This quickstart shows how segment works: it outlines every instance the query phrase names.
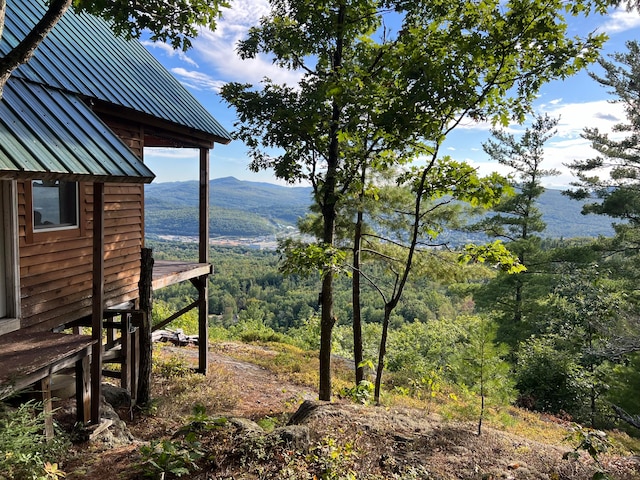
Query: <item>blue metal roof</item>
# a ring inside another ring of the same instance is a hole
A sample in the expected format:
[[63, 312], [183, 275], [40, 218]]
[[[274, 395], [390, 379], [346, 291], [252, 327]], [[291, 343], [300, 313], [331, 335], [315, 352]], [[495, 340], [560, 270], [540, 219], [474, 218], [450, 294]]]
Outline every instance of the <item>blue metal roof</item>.
[[[215, 119], [138, 41], [129, 41], [114, 34], [105, 20], [86, 14], [78, 14], [69, 10], [37, 49], [34, 57], [15, 71], [13, 76], [137, 111], [206, 134], [213, 142], [228, 143], [231, 139], [230, 135]], [[30, 30], [45, 11], [45, 0], [8, 0], [4, 32], [0, 44], [0, 56], [6, 55]]]
[[3, 99], [0, 103], [0, 178], [26, 177], [46, 179], [50, 177], [77, 180], [90, 178], [94, 181], [127, 182], [151, 182], [155, 176], [144, 164], [91, 110], [88, 106], [75, 95], [28, 82], [11, 77], [4, 88]]

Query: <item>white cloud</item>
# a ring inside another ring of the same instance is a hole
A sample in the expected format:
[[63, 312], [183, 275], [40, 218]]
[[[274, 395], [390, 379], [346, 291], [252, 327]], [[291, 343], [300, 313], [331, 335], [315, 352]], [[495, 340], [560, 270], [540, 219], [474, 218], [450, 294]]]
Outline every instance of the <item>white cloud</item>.
[[206, 74], [201, 72], [191, 70], [187, 70], [183, 68], [178, 67], [171, 69], [171, 72], [178, 77], [180, 81], [188, 87], [198, 90], [211, 90], [219, 93], [220, 88], [223, 86], [224, 82], [217, 80]]
[[180, 60], [197, 68], [198, 66], [196, 62], [191, 58], [183, 51], [179, 49], [172, 48], [169, 44], [160, 42], [154, 42], [147, 40], [140, 42], [148, 49], [160, 49], [162, 53], [169, 57], [175, 57], [177, 56]]
[[[542, 180], [545, 186], [551, 188], [567, 188], [575, 179], [567, 165], [576, 160], [582, 160], [594, 157], [596, 153], [591, 147], [590, 142], [581, 137], [585, 127], [597, 128], [602, 132], [611, 133], [614, 125], [625, 121], [625, 113], [621, 104], [607, 102], [606, 99], [588, 102], [575, 103], [549, 102], [535, 110], [541, 113], [547, 113], [553, 117], [560, 117], [556, 135], [545, 144], [544, 151], [544, 157], [543, 169], [555, 169], [561, 172], [560, 176], [548, 177]], [[477, 147], [489, 138], [489, 134], [481, 125], [474, 125], [475, 130], [462, 130], [459, 136], [452, 139], [459, 147], [460, 155], [467, 157], [463, 159], [477, 168], [481, 174], [488, 174], [494, 171], [507, 175], [511, 170], [490, 159]], [[527, 126], [515, 125], [509, 128], [517, 138], [524, 131]]]
[[599, 100], [591, 102], [560, 104], [554, 105], [547, 110], [548, 115], [556, 117], [561, 116], [557, 128], [558, 134], [546, 144], [544, 150], [545, 157], [544, 168], [554, 168], [560, 171], [562, 175], [555, 177], [549, 177], [544, 180], [545, 185], [552, 188], [568, 187], [575, 178], [566, 165], [576, 160], [584, 160], [594, 157], [596, 153], [591, 147], [590, 142], [581, 136], [585, 127], [596, 128], [601, 132], [611, 133], [614, 125], [623, 122], [626, 118], [623, 106], [618, 103], [611, 103], [605, 100]]
[[640, 26], [640, 15], [637, 10], [628, 11], [625, 9], [617, 8], [609, 15], [609, 19], [602, 26], [602, 30], [610, 34], [613, 34], [626, 31]]
[[623, 105], [619, 103], [612, 103], [606, 100], [597, 100], [595, 101], [580, 103], [555, 104], [542, 109], [546, 113], [553, 117], [561, 117], [557, 128], [558, 132], [558, 136], [565, 138], [572, 138], [579, 137], [585, 127], [592, 128], [597, 128], [603, 131], [610, 132], [613, 126], [618, 123], [623, 122], [625, 118], [625, 114]]
[[215, 31], [203, 30], [193, 42], [194, 49], [201, 60], [214, 70], [219, 82], [236, 81], [257, 84], [266, 76], [277, 83], [286, 83], [294, 86], [301, 77], [301, 73], [280, 68], [274, 65], [271, 58], [261, 54], [256, 59], [242, 60], [237, 53], [237, 43], [246, 37], [249, 28], [258, 24], [261, 17], [266, 16], [269, 12], [269, 3], [265, 0], [236, 0], [231, 9], [225, 9]]

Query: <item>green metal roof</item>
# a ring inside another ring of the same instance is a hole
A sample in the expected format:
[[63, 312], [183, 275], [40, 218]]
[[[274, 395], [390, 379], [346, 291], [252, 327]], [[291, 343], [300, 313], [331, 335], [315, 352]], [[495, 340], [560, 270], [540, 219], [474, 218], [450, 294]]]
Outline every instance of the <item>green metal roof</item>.
[[88, 106], [75, 95], [28, 82], [11, 77], [4, 88], [3, 99], [0, 103], [0, 178], [61, 178], [71, 180], [82, 180], [88, 178], [94, 181], [127, 182], [151, 182], [155, 176], [144, 164], [91, 110]]
[[[33, 58], [13, 72], [15, 77], [123, 107], [201, 132], [211, 137], [211, 142], [228, 143], [231, 139], [230, 135], [215, 119], [138, 41], [129, 41], [114, 35], [105, 20], [86, 14], [78, 14], [69, 10], [37, 49]], [[8, 0], [4, 33], [0, 43], [0, 56], [6, 55], [29, 31], [45, 11], [45, 0]]]

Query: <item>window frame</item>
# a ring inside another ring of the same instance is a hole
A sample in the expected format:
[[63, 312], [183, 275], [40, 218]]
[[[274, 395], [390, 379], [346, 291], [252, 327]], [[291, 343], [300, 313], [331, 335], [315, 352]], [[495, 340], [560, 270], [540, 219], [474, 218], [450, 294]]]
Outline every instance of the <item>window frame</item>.
[[3, 208], [3, 224], [0, 233], [3, 237], [4, 248], [0, 255], [4, 255], [4, 269], [2, 273], [5, 277], [5, 302], [6, 314], [0, 318], [0, 335], [20, 329], [21, 307], [19, 266], [18, 225], [17, 181], [13, 180], [1, 180], [0, 185], [0, 208]]
[[86, 236], [86, 227], [84, 219], [84, 207], [86, 199], [84, 182], [68, 181], [76, 184], [76, 225], [53, 225], [47, 228], [35, 228], [34, 223], [33, 182], [42, 179], [33, 179], [25, 182], [25, 200], [26, 206], [25, 219], [26, 223], [25, 228], [26, 238], [27, 244], [45, 242], [68, 238], [77, 238]]

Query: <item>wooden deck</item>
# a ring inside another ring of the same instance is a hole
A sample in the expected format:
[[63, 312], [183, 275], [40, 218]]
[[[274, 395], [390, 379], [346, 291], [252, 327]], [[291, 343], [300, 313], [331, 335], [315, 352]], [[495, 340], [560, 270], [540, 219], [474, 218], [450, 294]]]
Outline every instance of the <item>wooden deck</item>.
[[95, 342], [90, 336], [23, 330], [13, 332], [0, 336], [0, 399], [36, 383], [36, 389], [41, 392], [45, 417], [45, 434], [47, 438], [52, 438], [54, 434], [52, 407], [51, 378], [54, 373], [75, 365], [77, 420], [84, 423], [89, 420], [91, 403], [90, 389], [91, 385], [89, 361], [92, 346]]
[[[90, 336], [84, 335], [72, 335], [48, 332], [30, 332], [26, 330], [19, 330], [8, 334], [0, 336], [0, 385], [10, 386], [9, 390], [19, 390], [44, 377], [58, 370], [72, 365], [80, 358], [89, 355], [91, 346], [94, 342]], [[4, 389], [0, 389], [0, 397], [7, 393]]]
[[153, 267], [152, 289], [155, 291], [168, 286], [188, 280], [212, 273], [212, 268], [210, 264], [206, 263], [198, 263], [175, 261], [159, 260], [155, 260]]

